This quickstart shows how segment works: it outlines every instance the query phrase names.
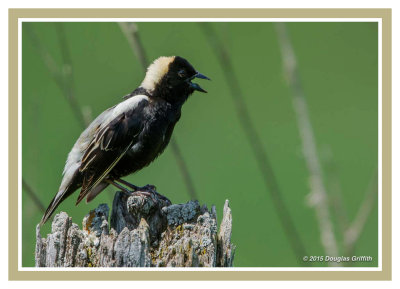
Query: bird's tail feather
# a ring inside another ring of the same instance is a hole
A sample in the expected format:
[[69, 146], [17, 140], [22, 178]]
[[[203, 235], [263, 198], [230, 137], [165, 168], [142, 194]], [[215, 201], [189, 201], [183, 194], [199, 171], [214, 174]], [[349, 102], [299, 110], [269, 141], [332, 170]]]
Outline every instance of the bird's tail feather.
[[50, 204], [46, 210], [40, 222], [40, 226], [41, 226], [46, 223], [47, 219], [48, 220], [59, 205], [63, 199], [62, 197], [64, 194], [60, 192], [56, 194], [56, 195], [52, 200], [50, 203]]
[[90, 202], [99, 194], [107, 187], [108, 187], [109, 184], [105, 182], [102, 182], [99, 184], [90, 191], [87, 195], [87, 197], [86, 202], [88, 203]]
[[41, 226], [46, 223], [47, 220], [49, 219], [60, 204], [63, 201], [74, 192], [77, 188], [77, 186], [75, 186], [69, 185], [68, 187], [63, 190], [59, 191], [55, 196], [50, 203], [50, 204], [46, 210], [40, 222], [40, 226]]
[[[76, 188], [73, 188], [69, 187], [63, 191], [59, 191], [54, 198], [53, 198], [45, 212], [40, 222], [40, 226], [41, 226], [46, 223], [63, 200], [64, 200], [76, 190]], [[89, 191], [87, 195], [87, 202], [89, 202], [93, 200], [96, 196], [106, 188], [109, 184], [104, 182], [101, 182], [101, 183]]]

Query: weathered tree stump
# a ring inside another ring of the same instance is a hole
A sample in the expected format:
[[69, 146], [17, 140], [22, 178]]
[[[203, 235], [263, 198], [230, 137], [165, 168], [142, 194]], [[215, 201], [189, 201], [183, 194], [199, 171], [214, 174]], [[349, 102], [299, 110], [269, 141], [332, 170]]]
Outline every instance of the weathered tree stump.
[[229, 267], [233, 266], [235, 247], [231, 242], [232, 218], [228, 200], [224, 203], [224, 211], [219, 233], [217, 231], [217, 224], [216, 211], [214, 205], [209, 212], [206, 206], [201, 207], [197, 201], [190, 201], [185, 204], [171, 204], [169, 200], [157, 195], [152, 197], [143, 195], [128, 196], [124, 193], [118, 192], [115, 196], [109, 224], [109, 207], [105, 204], [101, 204], [84, 217], [82, 231], [64, 211], [55, 216], [52, 225], [52, 232], [43, 239], [40, 234], [40, 226], [36, 227], [36, 240], [35, 261], [36, 267], [163, 267], [167, 266], [178, 267]]

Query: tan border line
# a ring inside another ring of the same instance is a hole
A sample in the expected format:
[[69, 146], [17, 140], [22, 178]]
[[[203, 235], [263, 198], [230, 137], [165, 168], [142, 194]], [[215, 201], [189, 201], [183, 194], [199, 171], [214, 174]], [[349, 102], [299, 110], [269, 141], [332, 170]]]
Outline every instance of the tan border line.
[[382, 268], [388, 279], [392, 279], [392, 230], [391, 232], [392, 224], [392, 195], [391, 179], [392, 175], [391, 167], [392, 169], [392, 146], [391, 148], [392, 140], [392, 122], [391, 124], [392, 103], [391, 99], [392, 95], [392, 65], [391, 61], [392, 57], [392, 19], [391, 10], [387, 10], [385, 14], [382, 18]]
[[10, 9], [10, 16], [22, 18], [129, 18], [133, 17], [138, 18], [381, 18], [391, 14], [389, 9]]
[[[9, 280], [16, 280], [391, 280], [392, 261], [391, 254], [391, 147], [391, 36], [392, 16], [391, 9], [9, 9], [9, 16]], [[382, 18], [382, 92], [383, 96], [382, 105], [382, 190], [382, 271], [348, 271], [344, 272], [332, 271], [301, 271], [220, 271], [207, 272], [203, 271], [100, 271], [62, 271], [18, 271], [18, 144], [18, 18]]]

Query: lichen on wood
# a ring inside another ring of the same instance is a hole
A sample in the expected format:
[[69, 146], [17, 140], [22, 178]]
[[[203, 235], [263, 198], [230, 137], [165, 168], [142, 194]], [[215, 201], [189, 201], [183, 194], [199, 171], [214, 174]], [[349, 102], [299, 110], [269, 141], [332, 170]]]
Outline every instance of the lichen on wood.
[[229, 267], [233, 266], [235, 247], [231, 242], [232, 226], [232, 215], [228, 201], [225, 202], [223, 216], [219, 232], [218, 233], [216, 210], [213, 205], [210, 212], [206, 206], [201, 207], [197, 201], [190, 201], [184, 204], [173, 204], [166, 198], [156, 194], [150, 196], [143, 194], [128, 195], [118, 191], [115, 196], [110, 218], [107, 204], [102, 204], [85, 216], [82, 223], [82, 229], [63, 211], [54, 217], [51, 233], [45, 238], [41, 237], [39, 225], [36, 229], [36, 238], [35, 261], [36, 267]]

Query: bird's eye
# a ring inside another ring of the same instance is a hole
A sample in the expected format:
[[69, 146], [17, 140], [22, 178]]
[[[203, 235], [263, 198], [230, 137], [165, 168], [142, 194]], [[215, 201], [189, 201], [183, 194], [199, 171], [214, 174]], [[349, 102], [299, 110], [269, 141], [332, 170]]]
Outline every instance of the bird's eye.
[[187, 75], [186, 74], [185, 70], [182, 70], [178, 71], [178, 76], [182, 78], [183, 78]]

